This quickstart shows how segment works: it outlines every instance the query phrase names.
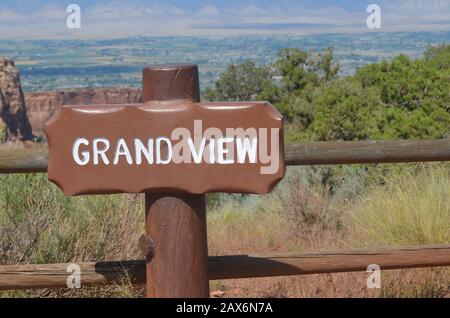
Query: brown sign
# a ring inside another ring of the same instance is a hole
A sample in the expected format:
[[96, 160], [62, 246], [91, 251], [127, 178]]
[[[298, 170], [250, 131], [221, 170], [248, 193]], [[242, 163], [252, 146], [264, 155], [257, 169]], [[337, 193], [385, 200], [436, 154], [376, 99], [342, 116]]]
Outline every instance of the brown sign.
[[180, 192], [199, 194], [210, 192], [267, 193], [283, 178], [285, 172], [283, 142], [282, 116], [272, 105], [263, 102], [221, 103], [197, 103], [182, 99], [166, 102], [157, 101], [141, 104], [119, 105], [63, 106], [46, 126], [49, 149], [48, 177], [68, 195], [111, 193]]

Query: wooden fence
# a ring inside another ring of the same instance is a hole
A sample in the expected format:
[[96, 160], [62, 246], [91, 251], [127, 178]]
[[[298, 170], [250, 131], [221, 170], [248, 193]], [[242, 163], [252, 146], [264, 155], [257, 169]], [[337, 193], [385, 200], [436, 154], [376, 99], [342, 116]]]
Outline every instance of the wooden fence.
[[[360, 271], [366, 271], [369, 264], [377, 264], [383, 269], [398, 269], [443, 266], [450, 266], [450, 245], [443, 245], [439, 246], [427, 246], [392, 249], [340, 251], [334, 252], [261, 255], [213, 256], [208, 258], [209, 280], [216, 280], [313, 274]], [[67, 269], [69, 264], [38, 264], [34, 265], [0, 265], [0, 290], [40, 288], [62, 288], [67, 287], [66, 282], [68, 276]], [[77, 263], [81, 270], [81, 279], [83, 286], [88, 286], [118, 282], [126, 276], [133, 284], [145, 284], [146, 278], [146, 264], [144, 260], [136, 261]]]
[[[411, 140], [389, 141], [362, 141], [340, 142], [322, 142], [298, 143], [287, 145], [285, 151], [285, 161], [287, 166], [306, 165], [354, 164], [361, 163], [388, 163], [411, 162], [450, 161], [450, 139], [444, 139], [440, 140]], [[39, 147], [16, 149], [0, 149], [0, 173], [23, 173], [46, 172], [48, 151], [46, 147]]]
[[[370, 264], [377, 264], [383, 269], [393, 269], [450, 266], [450, 245], [436, 245], [432, 246], [411, 247], [391, 249], [289, 254], [261, 255], [211, 256], [208, 261], [210, 280], [326, 273], [361, 271], [365, 271]], [[293, 144], [285, 148], [286, 165], [308, 165], [409, 162], [450, 161], [450, 139], [429, 141], [325, 142]], [[66, 287], [67, 274], [66, 269], [68, 264], [41, 264], [39, 265], [0, 265], [0, 290], [35, 288], [55, 288]], [[119, 281], [126, 272], [132, 283], [145, 283], [145, 260], [137, 261], [80, 263], [82, 285], [106, 284]], [[0, 149], [0, 173], [24, 173], [47, 172], [47, 148], [41, 147], [20, 149], [10, 148]]]

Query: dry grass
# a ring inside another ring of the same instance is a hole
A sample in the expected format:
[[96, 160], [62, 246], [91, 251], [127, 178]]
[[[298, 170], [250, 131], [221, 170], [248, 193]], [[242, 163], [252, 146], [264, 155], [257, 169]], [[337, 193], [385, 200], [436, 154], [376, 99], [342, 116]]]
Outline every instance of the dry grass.
[[383, 271], [381, 277], [381, 289], [367, 289], [366, 284], [368, 274], [363, 272], [359, 273], [342, 273], [270, 278], [263, 278], [240, 280], [216, 281], [211, 284], [212, 290], [219, 290], [223, 292], [223, 297], [237, 297], [300, 298], [352, 298], [359, 297], [374, 298], [378, 297], [389, 298], [434, 297], [450, 297], [450, 281], [449, 277], [450, 271], [446, 269], [412, 269], [408, 270]]
[[371, 190], [370, 195], [365, 196], [357, 205], [354, 210], [355, 230], [361, 233], [361, 239], [372, 244], [397, 246], [402, 245], [446, 244], [450, 242], [450, 170], [447, 165], [437, 165], [430, 169], [425, 165], [420, 165], [418, 170], [417, 167], [394, 172], [385, 178], [383, 186], [376, 186]]
[[[287, 179], [271, 194], [266, 196], [221, 195], [219, 202], [208, 214], [208, 241], [210, 255], [221, 255], [346, 249], [354, 247], [400, 244], [409, 245], [420, 243], [449, 243], [449, 184], [448, 165], [429, 165], [418, 171], [403, 170], [403, 174], [389, 176], [383, 185], [374, 187], [357, 199], [353, 190], [358, 187], [348, 180], [343, 183], [346, 189], [331, 189], [327, 183], [311, 180], [311, 172], [304, 169], [290, 169]], [[130, 259], [140, 258], [137, 244], [138, 238], [143, 231], [143, 197], [138, 195], [93, 196], [66, 198], [52, 185], [47, 182], [45, 175], [0, 176], [0, 260], [1, 264], [67, 262]], [[223, 297], [449, 297], [450, 275], [448, 268], [382, 271], [382, 289], [370, 289], [366, 287], [367, 273], [348, 273], [269, 278], [211, 281], [211, 289], [215, 295]], [[142, 286], [132, 286], [125, 277], [122, 282], [114, 285], [76, 290], [49, 290], [4, 292], [0, 296], [11, 297], [142, 297], [145, 292]], [[356, 180], [351, 173], [346, 172], [350, 180]], [[335, 194], [352, 192], [351, 196]], [[404, 227], [402, 221], [409, 225]]]
[[1, 120], [0, 121], [0, 144], [5, 142], [7, 137], [7, 127], [5, 123]]
[[[322, 187], [314, 188], [307, 185], [301, 171], [291, 173], [283, 184], [271, 195], [264, 197], [249, 197], [238, 202], [232, 200], [222, 205], [220, 209], [209, 215], [209, 249], [217, 254], [269, 252], [334, 250], [344, 248], [449, 243], [450, 225], [449, 185], [450, 181], [448, 165], [432, 165], [396, 170], [384, 180], [384, 184], [371, 188], [360, 198], [349, 201], [347, 197], [331, 197], [328, 190]], [[211, 282], [212, 290], [220, 290], [224, 297], [450, 297], [450, 270], [445, 268], [382, 271], [381, 289], [369, 289], [365, 286], [369, 273], [347, 273], [221, 281]]]

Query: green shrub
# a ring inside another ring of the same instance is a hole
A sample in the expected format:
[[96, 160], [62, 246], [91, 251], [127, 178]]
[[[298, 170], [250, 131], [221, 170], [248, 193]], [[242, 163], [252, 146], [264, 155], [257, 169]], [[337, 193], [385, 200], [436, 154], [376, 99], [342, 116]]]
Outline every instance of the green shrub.
[[[276, 61], [270, 65], [258, 67], [249, 61], [240, 65], [231, 65], [216, 83], [216, 87], [207, 91], [206, 95], [208, 100], [267, 100], [274, 104], [284, 116], [286, 124], [286, 142], [309, 140], [349, 140], [418, 139], [435, 139], [448, 137], [450, 133], [450, 62], [450, 46], [441, 46], [435, 48], [429, 47], [421, 59], [413, 60], [404, 55], [399, 55], [392, 60], [367, 65], [357, 70], [355, 75], [344, 77], [337, 77], [339, 66], [334, 59], [332, 50], [328, 49], [317, 53], [303, 51], [291, 48], [281, 50]], [[277, 82], [271, 80], [275, 74], [280, 77]]]

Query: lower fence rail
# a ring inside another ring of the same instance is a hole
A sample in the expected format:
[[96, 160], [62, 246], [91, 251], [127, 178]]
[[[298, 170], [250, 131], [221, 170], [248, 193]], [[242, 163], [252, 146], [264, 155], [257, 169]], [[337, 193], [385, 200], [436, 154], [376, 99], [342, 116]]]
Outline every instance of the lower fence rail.
[[[378, 265], [382, 270], [430, 267], [450, 266], [450, 245], [432, 245], [424, 246], [399, 248], [364, 250], [354, 250], [330, 252], [298, 253], [258, 255], [214, 256], [209, 257], [209, 279], [214, 280], [299, 275], [343, 272], [366, 271], [368, 266], [372, 264]], [[67, 288], [67, 278], [73, 273], [68, 268], [68, 264], [30, 264], [26, 265], [0, 265], [0, 290], [30, 289], [43, 288]], [[127, 279], [134, 284], [145, 284], [146, 277], [145, 260], [136, 261], [123, 261], [76, 263], [80, 268], [81, 286], [87, 286], [117, 283]]]

